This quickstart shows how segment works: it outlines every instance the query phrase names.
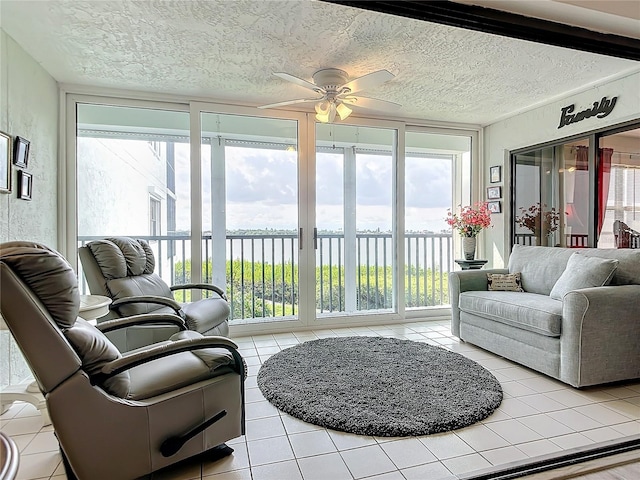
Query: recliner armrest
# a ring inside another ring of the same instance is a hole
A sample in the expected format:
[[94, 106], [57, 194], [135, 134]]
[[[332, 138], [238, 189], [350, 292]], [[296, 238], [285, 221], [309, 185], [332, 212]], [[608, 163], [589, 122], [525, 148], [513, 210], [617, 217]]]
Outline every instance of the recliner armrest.
[[110, 305], [110, 309], [117, 310], [122, 306], [134, 303], [150, 303], [162, 305], [172, 308], [178, 315], [181, 310], [181, 305], [173, 299], [154, 295], [145, 295], [141, 296], [132, 296], [116, 300]]
[[233, 355], [235, 370], [244, 379], [245, 377], [243, 357], [238, 353], [236, 344], [228, 338], [216, 336], [209, 336], [200, 338], [180, 340], [173, 342], [156, 346], [143, 351], [139, 351], [112, 361], [103, 366], [100, 373], [94, 376], [96, 383], [102, 383], [107, 379], [134, 367], [157, 359], [179, 353], [201, 349], [210, 348], [223, 348], [227, 350]]
[[212, 291], [218, 293], [219, 296], [225, 300], [228, 300], [224, 291], [219, 287], [215, 285], [210, 284], [198, 283], [193, 283], [189, 284], [184, 284], [174, 285], [170, 287], [171, 291], [194, 289]]
[[95, 326], [104, 333], [135, 325], [150, 324], [172, 324], [178, 326], [181, 331], [187, 330], [186, 324], [182, 318], [173, 314], [142, 314], [116, 319], [105, 321]]

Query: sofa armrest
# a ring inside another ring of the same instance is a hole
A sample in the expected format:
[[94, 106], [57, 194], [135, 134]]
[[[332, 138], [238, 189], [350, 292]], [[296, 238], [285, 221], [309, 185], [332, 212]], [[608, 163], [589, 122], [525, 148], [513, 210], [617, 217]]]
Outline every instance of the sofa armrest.
[[566, 294], [563, 299], [563, 311], [561, 335], [561, 364], [560, 379], [572, 385], [578, 387], [599, 384], [640, 377], [640, 323], [638, 317], [640, 310], [640, 285], [623, 285], [588, 288], [572, 291]]
[[481, 270], [468, 270], [449, 272], [448, 276], [449, 284], [449, 296], [451, 307], [451, 328], [452, 334], [458, 337], [460, 336], [460, 312], [458, 307], [459, 303], [459, 294], [466, 291], [486, 291], [488, 288], [487, 273], [495, 273], [504, 274], [509, 273], [507, 269], [489, 269]]

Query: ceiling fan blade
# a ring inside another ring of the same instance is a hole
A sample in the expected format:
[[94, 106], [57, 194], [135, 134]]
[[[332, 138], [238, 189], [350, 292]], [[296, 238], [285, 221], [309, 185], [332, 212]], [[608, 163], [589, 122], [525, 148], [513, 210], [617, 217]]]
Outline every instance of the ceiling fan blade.
[[354, 97], [348, 96], [350, 97], [339, 98], [346, 104], [358, 107], [377, 110], [390, 110], [395, 109], [401, 107], [400, 104], [389, 101], [360, 96]]
[[291, 75], [287, 73], [279, 72], [272, 73], [283, 79], [298, 85], [312, 90], [320, 93], [324, 93], [324, 90], [318, 86], [312, 83], [298, 77]]
[[394, 78], [393, 74], [386, 70], [379, 70], [357, 78], [343, 85], [342, 88], [349, 88], [351, 94], [362, 90], [373, 88], [386, 82]]
[[318, 97], [320, 98], [315, 98], [299, 99], [281, 102], [260, 106], [256, 108], [263, 109], [272, 108], [276, 107], [296, 104], [303, 103], [312, 102], [316, 102], [320, 100], [324, 97]]

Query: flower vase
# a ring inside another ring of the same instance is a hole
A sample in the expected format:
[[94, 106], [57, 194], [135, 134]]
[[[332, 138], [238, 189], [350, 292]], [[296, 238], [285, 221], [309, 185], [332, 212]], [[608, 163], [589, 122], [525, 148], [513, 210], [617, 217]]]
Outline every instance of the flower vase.
[[468, 237], [470, 236], [463, 236], [462, 239], [463, 252], [465, 260], [474, 260], [475, 256], [476, 246], [476, 237], [474, 236]]

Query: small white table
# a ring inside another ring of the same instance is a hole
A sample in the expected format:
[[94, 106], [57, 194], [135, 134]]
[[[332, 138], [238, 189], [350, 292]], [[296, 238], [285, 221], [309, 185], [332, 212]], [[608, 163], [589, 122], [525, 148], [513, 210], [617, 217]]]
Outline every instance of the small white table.
[[109, 297], [98, 295], [80, 295], [80, 301], [79, 316], [84, 319], [90, 322], [94, 322], [98, 318], [104, 316], [109, 313], [109, 305], [113, 302]]
[[[0, 413], [4, 413], [12, 404], [15, 400], [30, 403], [36, 407], [40, 412], [42, 416], [44, 426], [51, 424], [47, 409], [45, 400], [35, 381], [28, 384], [23, 384], [4, 387], [0, 392]], [[80, 301], [79, 316], [91, 323], [95, 323], [96, 319], [106, 315], [109, 311], [109, 305], [113, 302], [109, 297], [97, 295], [80, 295]]]

